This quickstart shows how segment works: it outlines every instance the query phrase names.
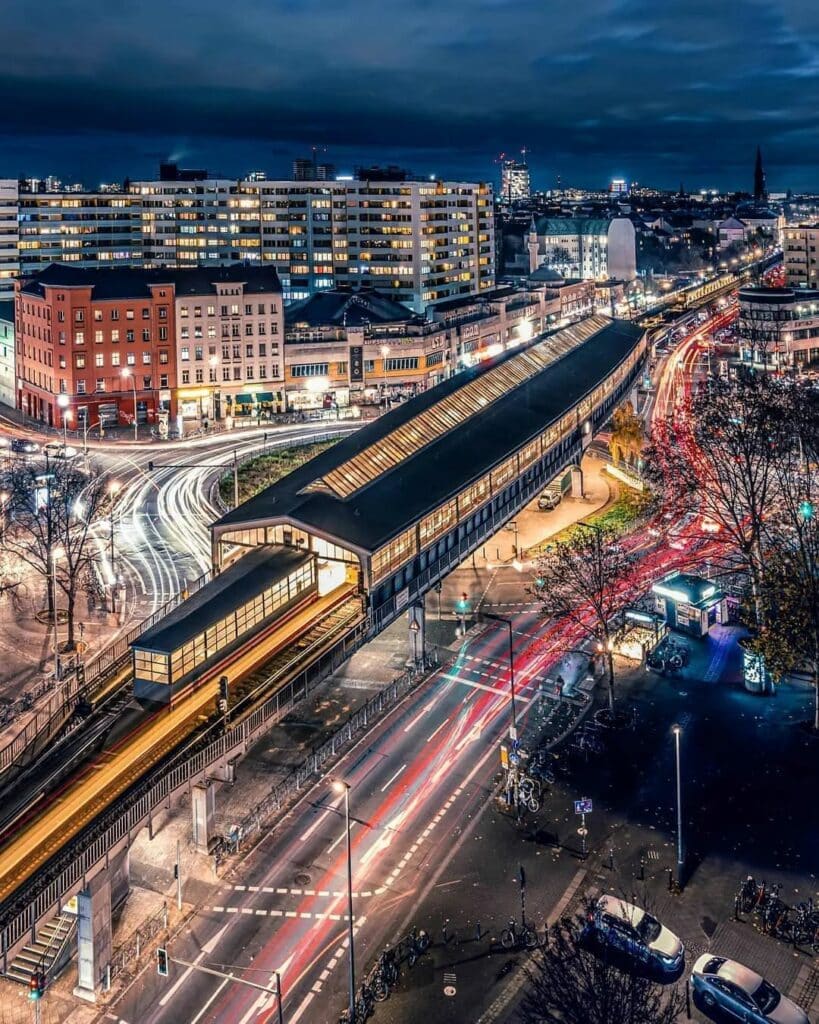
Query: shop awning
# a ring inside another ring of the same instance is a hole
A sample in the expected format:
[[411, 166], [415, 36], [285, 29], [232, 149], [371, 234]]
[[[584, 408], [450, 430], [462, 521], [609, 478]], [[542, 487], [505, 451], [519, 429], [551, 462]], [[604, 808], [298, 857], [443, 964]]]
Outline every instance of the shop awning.
[[255, 398], [257, 402], [274, 402], [274, 397], [273, 393], [269, 392], [262, 392], [256, 394]]
[[240, 394], [235, 396], [234, 401], [238, 404], [253, 404], [253, 396], [250, 394]]

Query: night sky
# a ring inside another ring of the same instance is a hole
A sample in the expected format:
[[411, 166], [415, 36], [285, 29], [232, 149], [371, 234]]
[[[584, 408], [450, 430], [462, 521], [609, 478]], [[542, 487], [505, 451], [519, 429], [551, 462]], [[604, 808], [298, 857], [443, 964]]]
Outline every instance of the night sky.
[[171, 159], [234, 177], [258, 168], [286, 178], [292, 158], [319, 144], [342, 172], [369, 161], [397, 161], [422, 174], [494, 180], [497, 153], [527, 147], [535, 187], [552, 187], [558, 174], [563, 182], [598, 187], [615, 175], [667, 187], [752, 187], [754, 150], [762, 144], [770, 190], [819, 188], [819, 4], [814, 0], [311, 0], [40, 0], [0, 0], [0, 176], [55, 174], [93, 186], [106, 179], [152, 177], [160, 160]]

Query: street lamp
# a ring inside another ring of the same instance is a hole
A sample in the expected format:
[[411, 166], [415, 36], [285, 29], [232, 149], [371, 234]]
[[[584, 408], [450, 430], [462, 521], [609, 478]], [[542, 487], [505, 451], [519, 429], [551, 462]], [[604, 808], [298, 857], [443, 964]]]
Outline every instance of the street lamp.
[[355, 978], [354, 945], [353, 909], [352, 896], [352, 866], [349, 795], [351, 787], [348, 783], [340, 779], [334, 779], [331, 786], [335, 792], [344, 795], [345, 805], [346, 846], [347, 852], [347, 892], [348, 914], [349, 966], [349, 1024], [355, 1024]]
[[382, 345], [380, 348], [380, 353], [382, 357], [382, 368], [383, 382], [384, 400], [385, 410], [387, 403], [387, 377], [386, 358], [390, 351], [389, 345]]
[[509, 641], [510, 685], [510, 702], [511, 710], [510, 739], [517, 740], [516, 715], [515, 690], [514, 660], [513, 637], [513, 626], [511, 618], [509, 618], [489, 612], [484, 612], [485, 617], [504, 624], [508, 627]]
[[55, 681], [59, 681], [60, 677], [59, 647], [58, 632], [57, 597], [57, 560], [64, 555], [64, 551], [61, 547], [56, 547], [51, 550], [50, 557], [52, 596], [52, 601], [54, 632], [54, 669]]
[[64, 430], [64, 446], [67, 447], [67, 424], [70, 417], [70, 412], [67, 411], [70, 404], [70, 397], [66, 394], [59, 394], [56, 400], [57, 404], [61, 411], [62, 423]]
[[682, 729], [680, 725], [676, 724], [671, 728], [675, 738], [676, 770], [677, 827], [677, 884], [681, 889], [683, 884], [684, 862], [682, 827], [681, 786], [681, 771], [680, 740]]
[[137, 395], [134, 371], [126, 367], [121, 370], [121, 376], [124, 378], [130, 377], [133, 391], [134, 413], [134, 440], [138, 441], [138, 426], [137, 403]]
[[2, 491], [4, 492], [0, 492], [0, 541], [4, 541], [5, 537], [6, 521], [6, 507], [10, 496], [8, 492]]
[[219, 364], [219, 357], [214, 354], [209, 357], [209, 384], [211, 384], [210, 393], [210, 414], [214, 420], [216, 420], [215, 395], [217, 383], [216, 378], [216, 368]]
[[111, 592], [111, 608], [112, 614], [116, 614], [116, 589], [117, 579], [115, 565], [115, 534], [114, 513], [116, 496], [121, 489], [121, 484], [117, 480], [112, 480], [108, 486], [108, 491], [110, 498], [110, 508], [109, 512], [110, 526], [110, 556], [112, 577]]

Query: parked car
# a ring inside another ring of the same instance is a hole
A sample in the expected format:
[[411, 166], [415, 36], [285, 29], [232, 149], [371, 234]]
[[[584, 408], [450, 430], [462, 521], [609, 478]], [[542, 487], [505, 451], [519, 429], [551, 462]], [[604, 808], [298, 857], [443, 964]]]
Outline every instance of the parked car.
[[755, 971], [733, 960], [709, 954], [702, 954], [692, 968], [692, 986], [707, 1013], [718, 1007], [745, 1024], [811, 1024], [804, 1011]]
[[43, 446], [43, 452], [48, 458], [69, 459], [75, 458], [78, 454], [78, 450], [74, 447], [62, 443], [52, 442]]
[[538, 500], [538, 509], [542, 511], [548, 511], [557, 507], [560, 503], [562, 499], [562, 493], [560, 489], [556, 487], [548, 487], [543, 491]]
[[634, 959], [647, 963], [653, 963], [664, 972], [673, 973], [681, 967], [684, 959], [684, 946], [682, 940], [646, 911], [617, 897], [603, 894], [597, 901], [590, 915], [589, 926], [598, 940], [623, 951]]
[[16, 437], [11, 440], [11, 449], [14, 453], [21, 454], [34, 454], [40, 451], [40, 445], [36, 442], [27, 438], [18, 438]]

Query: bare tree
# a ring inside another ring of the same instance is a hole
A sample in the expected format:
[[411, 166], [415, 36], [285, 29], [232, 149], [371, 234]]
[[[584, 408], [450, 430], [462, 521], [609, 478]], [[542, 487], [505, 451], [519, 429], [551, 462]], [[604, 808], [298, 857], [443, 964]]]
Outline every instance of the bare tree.
[[84, 472], [70, 460], [52, 459], [45, 464], [23, 463], [12, 466], [5, 479], [5, 487], [8, 494], [5, 545], [8, 552], [35, 571], [46, 582], [46, 602], [50, 621], [55, 621], [54, 588], [59, 588], [66, 600], [67, 648], [73, 650], [75, 642], [75, 604], [83, 581], [95, 567], [99, 553], [94, 542], [93, 525], [110, 501], [104, 480], [97, 471]]
[[595, 950], [584, 936], [584, 914], [556, 923], [549, 931], [547, 944], [533, 955], [527, 967], [527, 986], [518, 1019], [521, 1024], [671, 1024], [681, 1018], [685, 1004], [683, 994], [677, 985], [665, 986], [655, 979], [637, 971], [624, 969], [603, 949]]
[[635, 463], [639, 460], [645, 440], [645, 434], [643, 421], [636, 413], [631, 403], [627, 401], [616, 409], [612, 417], [611, 429], [611, 438], [609, 446], [612, 459], [616, 463], [622, 459], [628, 463]]
[[533, 592], [541, 603], [543, 616], [572, 622], [583, 637], [594, 639], [601, 653], [607, 654], [609, 686], [609, 710], [614, 711], [614, 665], [612, 652], [613, 638], [616, 631], [615, 621], [629, 601], [628, 584], [634, 565], [634, 557], [620, 548], [618, 532], [611, 528], [579, 523], [571, 532], [566, 540], [558, 540], [537, 561]]
[[661, 424], [645, 454], [647, 475], [661, 491], [664, 502], [680, 514], [697, 513], [715, 522], [749, 577], [756, 627], [762, 624], [762, 608], [759, 593], [762, 569], [763, 523], [777, 499], [780, 479], [777, 469], [782, 456], [794, 446], [794, 390], [787, 384], [768, 375], [741, 369], [735, 379], [713, 378], [693, 396], [688, 412], [671, 425]]

